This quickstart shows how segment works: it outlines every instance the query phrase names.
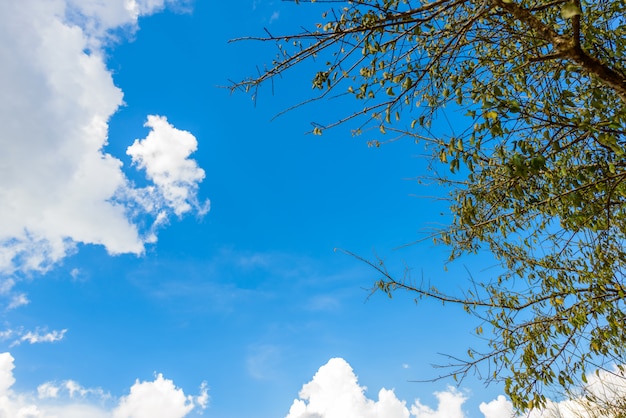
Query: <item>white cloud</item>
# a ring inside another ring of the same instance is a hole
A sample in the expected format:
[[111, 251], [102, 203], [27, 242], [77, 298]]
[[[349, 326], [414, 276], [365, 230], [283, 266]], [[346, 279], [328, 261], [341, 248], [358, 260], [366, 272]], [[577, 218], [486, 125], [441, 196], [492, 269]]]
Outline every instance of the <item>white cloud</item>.
[[14, 363], [14, 358], [9, 354], [11, 353], [0, 353], [0, 396], [5, 397], [9, 389], [15, 382], [13, 375]]
[[130, 394], [116, 402], [111, 396], [99, 388], [93, 389], [85, 388], [76, 382], [69, 380], [58, 384], [51, 382], [44, 383], [37, 388], [37, 395], [26, 392], [18, 393], [12, 389], [15, 379], [13, 374], [14, 360], [10, 353], [0, 353], [0, 417], [31, 418], [142, 418], [185, 418], [191, 411], [206, 408], [208, 401], [206, 384], [201, 385], [199, 396], [188, 396], [171, 381], [158, 374], [152, 382], [136, 382], [130, 389]]
[[84, 31], [90, 35], [90, 39], [97, 48], [101, 41], [112, 39], [111, 29], [124, 28], [131, 33], [137, 29], [137, 24], [139, 16], [147, 16], [161, 11], [168, 5], [176, 6], [180, 5], [184, 9], [189, 0], [109, 0], [105, 1], [99, 0], [66, 0], [67, 7], [65, 17], [70, 23], [80, 26]]
[[154, 183], [155, 187], [150, 189], [150, 204], [161, 203], [161, 207], [171, 208], [175, 214], [179, 216], [195, 208], [200, 215], [205, 214], [209, 210], [208, 202], [201, 205], [198, 201], [196, 195], [198, 184], [204, 178], [205, 174], [195, 161], [188, 158], [197, 148], [197, 140], [191, 133], [174, 128], [165, 117], [150, 115], [145, 126], [152, 128], [147, 137], [141, 140], [137, 139], [127, 150], [127, 154], [132, 157], [133, 164], [146, 171], [148, 179]]
[[512, 403], [506, 399], [503, 395], [499, 395], [496, 399], [490, 402], [486, 403], [484, 402], [479, 405], [479, 409], [483, 414], [485, 418], [504, 418], [513, 417], [514, 415]]
[[162, 375], [158, 374], [153, 382], [137, 382], [131, 387], [129, 395], [121, 399], [118, 407], [113, 411], [113, 418], [183, 418], [197, 406], [205, 409], [208, 401], [208, 395], [205, 383], [201, 387], [201, 393], [198, 397], [186, 396], [182, 389], [175, 387], [174, 383], [170, 380], [164, 379]]
[[79, 280], [80, 274], [81, 276], [81, 271], [79, 270], [80, 269], [74, 268], [70, 271], [70, 276], [71, 276], [73, 280]]
[[22, 293], [14, 295], [13, 295], [7, 307], [7, 310], [11, 310], [21, 306], [27, 305], [30, 302], [26, 295]]
[[68, 329], [58, 330], [54, 330], [49, 332], [43, 331], [38, 328], [34, 331], [27, 331], [20, 327], [15, 329], [8, 329], [0, 332], [0, 340], [7, 340], [12, 339], [11, 347], [17, 346], [23, 342], [27, 342], [31, 344], [42, 343], [51, 343], [59, 341], [63, 339]]
[[208, 406], [210, 398], [208, 394], [208, 386], [206, 382], [203, 382], [200, 387], [200, 395], [198, 395], [195, 399], [195, 401], [201, 409], [206, 409]]
[[[558, 402], [548, 400], [546, 407], [542, 410], [533, 410], [527, 418], [596, 418], [600, 416], [605, 417], [622, 417], [626, 406], [626, 373], [615, 367], [609, 370], [600, 370], [594, 373], [587, 374], [587, 384], [579, 390], [579, 397]], [[602, 415], [597, 413], [602, 410]]]
[[366, 389], [358, 384], [357, 378], [349, 364], [341, 358], [333, 358], [325, 365], [320, 368], [311, 381], [303, 386], [299, 394], [300, 399], [294, 400], [286, 418], [365, 418], [369, 417], [402, 418], [409, 418], [409, 412], [406, 406], [406, 402], [398, 400], [392, 390], [381, 389], [378, 395], [378, 401], [367, 399], [364, 393]]
[[41, 385], [37, 387], [38, 396], [40, 399], [53, 398], [57, 398], [59, 394], [60, 387], [50, 382], [48, 382]]
[[[392, 390], [380, 389], [377, 401], [367, 398], [365, 394], [367, 388], [359, 385], [357, 378], [349, 364], [341, 358], [334, 358], [320, 368], [311, 381], [303, 386], [298, 399], [294, 400], [286, 418], [374, 418], [464, 418], [468, 416], [462, 407], [468, 396], [451, 386], [445, 391], [435, 393], [438, 403], [436, 410], [415, 400], [409, 410], [406, 401], [398, 399]], [[548, 401], [547, 407], [542, 410], [532, 410], [522, 418], [596, 418], [598, 407], [606, 412], [613, 408], [614, 413], [606, 417], [620, 416], [626, 403], [626, 374], [616, 369], [587, 375], [588, 384], [581, 391], [596, 396], [597, 402], [593, 404], [588, 404], [580, 398], [558, 402]], [[516, 418], [512, 403], [500, 394], [494, 401], [480, 403], [479, 410], [485, 418]]]
[[10, 278], [2, 280], [0, 280], [0, 295], [6, 295], [10, 293], [15, 284], [14, 280]]
[[278, 11], [274, 11], [271, 16], [269, 20], [269, 22], [270, 24], [278, 20], [280, 16], [280, 13]]
[[[123, 27], [131, 32], [136, 28], [138, 16], [155, 13], [174, 0], [21, 0], [0, 2], [0, 90], [4, 93], [0, 105], [0, 145], [3, 151], [0, 155], [0, 219], [0, 273], [9, 274], [16, 270], [45, 270], [75, 250], [77, 243], [102, 245], [112, 254], [144, 252], [144, 243], [156, 241], [153, 230], [142, 231], [129, 210], [129, 200], [138, 194], [121, 170], [122, 162], [102, 149], [107, 143], [108, 121], [122, 103], [123, 92], [114, 84], [110, 71], [106, 67], [101, 47], [111, 40], [111, 32]], [[198, 181], [155, 186], [177, 215], [185, 211], [184, 203], [193, 202]], [[168, 212], [161, 211], [149, 213], [163, 225]], [[188, 168], [193, 160], [177, 160]], [[189, 133], [184, 140], [190, 142]], [[205, 209], [199, 205], [193, 208]]]
[[56, 330], [42, 334], [37, 331], [33, 332], [28, 332], [20, 338], [22, 341], [26, 341], [32, 344], [46, 342], [54, 342], [59, 341], [63, 339], [67, 329], [65, 329], [58, 331]]
[[[6, 306], [5, 310], [8, 311], [26, 305], [30, 302], [26, 294], [19, 292], [15, 292], [13, 289], [15, 285], [15, 280], [11, 278], [5, 279], [0, 279], [0, 300], [6, 300]], [[2, 335], [0, 332], [0, 339]]]
[[65, 395], [71, 399], [82, 398], [92, 398], [100, 400], [104, 400], [112, 397], [100, 388], [85, 388], [77, 382], [73, 380], [67, 380], [60, 383], [52, 382], [47, 382], [38, 386], [37, 389], [37, 397], [40, 399], [55, 399]]
[[417, 399], [411, 409], [411, 414], [418, 418], [464, 418], [465, 415], [462, 409], [462, 405], [468, 398], [453, 387], [449, 387], [447, 391], [441, 392], [436, 392], [435, 395], [439, 402], [437, 410], [434, 410], [427, 406], [422, 404]]
[[3, 340], [7, 340], [13, 337], [16, 333], [17, 332], [13, 329], [6, 329], [8, 330], [0, 331], [0, 339]]

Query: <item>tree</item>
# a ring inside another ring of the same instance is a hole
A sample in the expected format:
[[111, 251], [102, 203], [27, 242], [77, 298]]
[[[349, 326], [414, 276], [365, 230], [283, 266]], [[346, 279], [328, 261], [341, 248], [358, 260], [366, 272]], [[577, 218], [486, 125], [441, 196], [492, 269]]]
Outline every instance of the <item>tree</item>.
[[[503, 381], [506, 392], [518, 411], [546, 405], [545, 388], [568, 390], [585, 379], [588, 367], [605, 368], [611, 363], [622, 364], [626, 341], [626, 254], [624, 247], [626, 236], [626, 2], [622, 0], [355, 0], [351, 1], [325, 0], [328, 9], [314, 31], [247, 39], [277, 42], [278, 57], [257, 76], [232, 85], [254, 93], [259, 86], [310, 60], [321, 66], [311, 80], [321, 99], [332, 93], [353, 95], [363, 106], [326, 126], [316, 125], [315, 135], [340, 123], [353, 122], [356, 135], [377, 127], [381, 138], [410, 137], [422, 142], [433, 155], [431, 176], [450, 189], [451, 225], [433, 235], [436, 242], [451, 246], [451, 258], [487, 249], [502, 263], [505, 273], [491, 280], [483, 280], [462, 295], [446, 295], [432, 288], [413, 284], [409, 277], [394, 278], [381, 263], [369, 262], [381, 275], [375, 286], [390, 295], [399, 289], [461, 305], [486, 323], [489, 352], [470, 351], [451, 373], [460, 378], [473, 371], [488, 370], [487, 381]], [[445, 134], [433, 133], [444, 112], [462, 115], [463, 126]], [[379, 146], [385, 141], [375, 138], [369, 144]]]
[[563, 418], [567, 417], [574, 418], [626, 418], [626, 376], [616, 368], [610, 371], [603, 371], [589, 376], [588, 382], [574, 392], [569, 393], [569, 399], [559, 402], [549, 402], [545, 409], [529, 414], [528, 418]]

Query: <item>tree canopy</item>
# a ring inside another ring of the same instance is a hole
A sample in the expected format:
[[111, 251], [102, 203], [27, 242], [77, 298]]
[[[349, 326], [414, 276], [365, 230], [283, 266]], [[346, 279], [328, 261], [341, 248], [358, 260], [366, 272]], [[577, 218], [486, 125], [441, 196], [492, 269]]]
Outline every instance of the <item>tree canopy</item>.
[[[547, 387], [568, 390], [585, 378], [589, 369], [622, 364], [626, 341], [626, 250], [626, 0], [359, 0], [351, 1], [325, 0], [327, 9], [317, 27], [286, 35], [270, 35], [256, 39], [276, 42], [279, 56], [258, 75], [233, 85], [250, 91], [308, 60], [320, 65], [311, 82], [322, 99], [331, 93], [353, 95], [357, 101], [354, 111], [325, 126], [315, 126], [316, 135], [337, 124], [351, 122], [357, 135], [378, 128], [372, 145], [380, 146], [386, 138], [410, 137], [424, 143], [433, 156], [431, 176], [449, 187], [452, 223], [434, 236], [435, 241], [451, 247], [451, 258], [487, 249], [501, 262], [505, 272], [496, 278], [482, 279], [464, 295], [446, 295], [432, 288], [415, 285], [409, 278], [395, 278], [376, 262], [371, 263], [381, 275], [376, 287], [390, 294], [401, 289], [459, 304], [485, 322], [489, 352], [468, 351], [468, 357], [459, 362], [453, 374], [461, 378], [469, 372], [488, 369], [487, 380], [503, 381], [507, 395], [519, 410], [545, 405]], [[434, 129], [445, 111], [457, 114], [455, 130]]]

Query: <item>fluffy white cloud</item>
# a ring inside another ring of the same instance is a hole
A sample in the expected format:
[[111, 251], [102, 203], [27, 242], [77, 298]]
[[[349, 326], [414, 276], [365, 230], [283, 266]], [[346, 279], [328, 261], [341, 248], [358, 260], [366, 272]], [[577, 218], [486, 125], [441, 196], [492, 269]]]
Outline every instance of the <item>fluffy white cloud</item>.
[[499, 395], [496, 399], [490, 402], [486, 403], [484, 402], [480, 404], [479, 409], [483, 414], [485, 418], [496, 418], [513, 417], [514, 415], [512, 403], [506, 399], [503, 395]]
[[133, 164], [146, 171], [148, 179], [154, 183], [155, 187], [148, 189], [150, 199], [147, 201], [153, 204], [159, 202], [161, 207], [171, 208], [177, 216], [195, 208], [201, 216], [209, 210], [208, 202], [202, 205], [197, 201], [196, 192], [199, 182], [203, 180], [205, 174], [195, 161], [188, 158], [197, 148], [197, 140], [191, 133], [177, 129], [170, 124], [165, 117], [150, 115], [145, 125], [152, 129], [146, 138], [141, 140], [137, 139], [127, 150], [127, 154], [132, 157]]
[[68, 0], [68, 16], [71, 22], [79, 25], [96, 38], [102, 38], [107, 30], [114, 28], [128, 26], [132, 29], [140, 15], [149, 15], [164, 9], [166, 1], [162, 0], [109, 0], [105, 2], [98, 0]]
[[381, 389], [378, 395], [378, 401], [367, 399], [364, 393], [366, 389], [358, 384], [357, 378], [349, 364], [341, 358], [334, 358], [320, 368], [311, 381], [303, 386], [299, 394], [300, 399], [294, 400], [286, 418], [365, 418], [369, 417], [408, 418], [410, 413], [406, 407], [406, 402], [398, 400], [392, 390]]
[[411, 414], [418, 418], [464, 418], [465, 415], [462, 409], [462, 405], [467, 399], [465, 396], [453, 387], [449, 387], [447, 391], [443, 392], [436, 392], [435, 395], [439, 403], [436, 411], [427, 406], [422, 404], [417, 399], [411, 409]]
[[152, 418], [156, 417], [167, 418], [183, 418], [197, 405], [202, 408], [206, 407], [208, 400], [208, 395], [205, 383], [201, 388], [201, 393], [198, 397], [186, 396], [182, 389], [176, 388], [173, 382], [164, 378], [160, 373], [153, 382], [141, 382], [137, 381], [131, 388], [129, 395], [121, 399], [118, 407], [114, 411], [113, 418]]
[[0, 353], [0, 397], [6, 396], [9, 389], [15, 382], [13, 375], [14, 364], [14, 360], [10, 353]]
[[[139, 195], [122, 172], [120, 160], [102, 150], [107, 141], [109, 119], [122, 103], [123, 92], [115, 85], [103, 58], [102, 48], [116, 29], [125, 28], [131, 31], [136, 27], [138, 17], [158, 11], [168, 3], [164, 0], [23, 0], [0, 2], [0, 90], [4, 93], [0, 105], [0, 177], [0, 273], [6, 274], [16, 270], [44, 270], [73, 251], [78, 243], [103, 245], [109, 253], [143, 253], [145, 242], [156, 240], [152, 229], [142, 232], [129, 208], [139, 206], [127, 200]], [[142, 198], [160, 197], [166, 199], [166, 207], [156, 201], [150, 214], [161, 224], [171, 212], [179, 215], [187, 210], [185, 203], [199, 209], [205, 206], [194, 205], [200, 169], [188, 171], [193, 161], [185, 158], [170, 162], [169, 169], [187, 177], [175, 179], [175, 183], [155, 184], [159, 194], [150, 195], [142, 194]], [[171, 142], [183, 137], [184, 149], [190, 152], [191, 134], [184, 135], [170, 126]], [[181, 149], [166, 141], [170, 149]], [[146, 168], [153, 162], [147, 157]], [[139, 207], [149, 207], [144, 200]], [[153, 132], [162, 132], [159, 125]]]
[[201, 385], [199, 396], [186, 396], [182, 389], [176, 387], [172, 381], [164, 378], [160, 374], [151, 382], [136, 382], [130, 389], [130, 394], [120, 399], [116, 406], [113, 398], [102, 390], [85, 388], [71, 380], [60, 383], [48, 382], [37, 387], [37, 395], [26, 393], [17, 393], [12, 389], [15, 379], [13, 374], [14, 360], [10, 353], [0, 353], [0, 417], [31, 418], [130, 418], [184, 418], [193, 410], [203, 409], [207, 408], [208, 398], [206, 384]]
[[[377, 402], [365, 396], [366, 388], [358, 384], [358, 380], [349, 364], [341, 358], [334, 358], [320, 368], [311, 381], [303, 386], [298, 399], [294, 400], [286, 418], [348, 418], [352, 417], [403, 418], [467, 418], [466, 413], [462, 407], [467, 398], [465, 394], [450, 386], [446, 391], [435, 393], [439, 405], [434, 409], [416, 400], [409, 410], [406, 402], [397, 398], [392, 390], [380, 389]], [[613, 407], [614, 414], [609, 416], [621, 416], [626, 398], [626, 374], [616, 369], [587, 375], [588, 384], [581, 391], [595, 396], [596, 402], [590, 405], [581, 398], [558, 402], [548, 401], [547, 407], [542, 410], [533, 410], [522, 416], [526, 418], [593, 418], [597, 416], [593, 411], [599, 408], [606, 411]], [[484, 418], [516, 418], [511, 402], [501, 395], [489, 402], [480, 404], [479, 409]], [[621, 400], [621, 405], [615, 400]]]

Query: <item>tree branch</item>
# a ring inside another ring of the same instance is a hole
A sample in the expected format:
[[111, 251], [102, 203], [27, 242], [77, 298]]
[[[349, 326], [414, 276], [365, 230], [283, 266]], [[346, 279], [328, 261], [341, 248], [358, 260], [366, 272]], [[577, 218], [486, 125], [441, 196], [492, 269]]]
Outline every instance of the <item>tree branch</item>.
[[504, 0], [492, 0], [493, 4], [503, 9], [516, 19], [525, 24], [531, 29], [536, 31], [542, 38], [551, 43], [557, 54], [562, 54], [564, 58], [568, 58], [592, 75], [596, 77], [599, 81], [616, 92], [624, 103], [626, 103], [626, 78], [621, 74], [610, 67], [598, 59], [586, 53], [580, 46], [580, 16], [573, 22], [574, 28], [574, 33], [571, 38], [559, 34], [551, 27], [547, 25], [537, 18], [530, 10], [523, 7], [514, 2], [508, 2]]

